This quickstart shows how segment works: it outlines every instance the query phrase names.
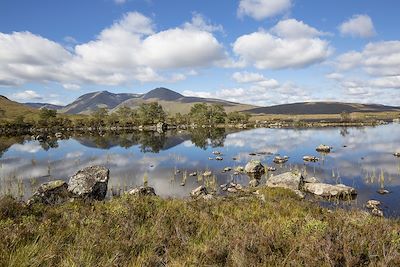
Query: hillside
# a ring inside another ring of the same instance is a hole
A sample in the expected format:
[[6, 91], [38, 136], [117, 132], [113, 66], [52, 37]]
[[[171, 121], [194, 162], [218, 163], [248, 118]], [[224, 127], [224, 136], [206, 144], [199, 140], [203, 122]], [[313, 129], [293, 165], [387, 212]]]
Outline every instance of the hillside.
[[111, 93], [107, 91], [101, 91], [99, 92], [95, 92], [86, 94], [81, 96], [76, 100], [70, 104], [59, 110], [59, 112], [69, 114], [88, 114], [92, 112], [98, 108], [103, 108], [112, 109], [121, 103], [128, 99], [137, 97], [140, 95], [134, 94], [125, 93], [117, 94]]
[[28, 118], [36, 116], [39, 113], [36, 109], [29, 107], [26, 106], [17, 102], [9, 100], [7, 97], [0, 95], [0, 109], [4, 111], [4, 115], [2, 111], [0, 114], [0, 119], [12, 120], [20, 116], [28, 117]]
[[145, 94], [140, 97], [129, 99], [116, 106], [114, 110], [116, 110], [121, 107], [126, 106], [132, 108], [138, 107], [141, 103], [152, 102], [157, 102], [162, 106], [165, 111], [171, 114], [179, 113], [184, 114], [188, 113], [193, 105], [197, 103], [219, 104], [223, 105], [227, 112], [238, 111], [243, 111], [255, 108], [255, 106], [226, 101], [218, 99], [203, 98], [197, 97], [190, 97], [184, 96], [178, 93], [166, 88], [157, 88], [152, 90]]
[[339, 114], [343, 112], [394, 112], [400, 112], [400, 107], [387, 106], [383, 105], [371, 104], [341, 103], [339, 102], [303, 102], [301, 103], [285, 104], [267, 107], [260, 107], [248, 110], [249, 113], [256, 114]]
[[45, 108], [51, 110], [58, 110], [63, 108], [64, 106], [57, 105], [46, 103], [22, 103], [26, 106], [37, 109], [41, 109]]

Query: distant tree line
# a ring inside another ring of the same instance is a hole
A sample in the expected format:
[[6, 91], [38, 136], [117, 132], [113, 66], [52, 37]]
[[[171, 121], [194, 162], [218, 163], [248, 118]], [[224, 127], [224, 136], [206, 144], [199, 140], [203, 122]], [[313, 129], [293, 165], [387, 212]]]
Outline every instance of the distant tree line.
[[[19, 116], [10, 121], [3, 121], [3, 126], [27, 128], [33, 127], [50, 128], [75, 128], [92, 127], [96, 128], [103, 127], [132, 127], [142, 125], [154, 125], [160, 122], [176, 125], [185, 125], [194, 124], [200, 126], [206, 125], [210, 127], [227, 123], [233, 124], [242, 123], [247, 123], [249, 119], [249, 114], [237, 112], [226, 113], [222, 104], [215, 104], [197, 103], [192, 106], [188, 114], [177, 113], [173, 115], [168, 116], [161, 105], [156, 102], [150, 103], [142, 103], [136, 108], [130, 108], [125, 106], [120, 108], [114, 112], [110, 112], [107, 108], [98, 108], [89, 115], [72, 115], [58, 114], [56, 110], [51, 110], [44, 108], [39, 111], [39, 115], [37, 119], [26, 118], [23, 116]], [[4, 117], [4, 112], [0, 111], [0, 118]]]

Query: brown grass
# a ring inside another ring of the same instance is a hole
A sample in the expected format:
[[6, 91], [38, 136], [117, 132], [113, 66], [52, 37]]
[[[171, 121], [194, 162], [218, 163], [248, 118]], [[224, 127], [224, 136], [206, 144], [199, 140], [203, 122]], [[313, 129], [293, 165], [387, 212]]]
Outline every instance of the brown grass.
[[29, 209], [9, 198], [3, 198], [0, 202], [0, 266], [262, 266], [400, 266], [400, 221], [373, 217], [361, 211], [329, 211], [306, 201], [299, 200], [288, 191], [276, 189], [262, 189], [261, 193], [265, 201], [254, 195], [244, 195], [240, 197], [217, 198], [211, 201], [166, 199], [155, 197], [138, 198], [131, 196], [126, 196], [106, 202], [99, 202], [90, 204], [77, 202], [52, 207], [38, 206]]

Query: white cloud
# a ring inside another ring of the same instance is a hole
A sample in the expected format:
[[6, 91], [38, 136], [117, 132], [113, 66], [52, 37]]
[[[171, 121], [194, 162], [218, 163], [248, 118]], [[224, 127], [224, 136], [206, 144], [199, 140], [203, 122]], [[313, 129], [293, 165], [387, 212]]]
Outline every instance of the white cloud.
[[306, 24], [302, 21], [298, 21], [294, 19], [285, 19], [287, 20], [282, 20], [277, 23], [271, 30], [271, 32], [282, 38], [291, 38], [295, 39], [306, 38], [312, 38], [317, 36], [326, 35], [327, 33], [322, 32]]
[[212, 24], [211, 22], [206, 20], [204, 16], [198, 13], [194, 13], [191, 22], [187, 22], [184, 24], [184, 28], [191, 30], [198, 30], [210, 32], [224, 32], [223, 26], [221, 25]]
[[120, 5], [126, 3], [127, 0], [113, 0], [115, 3]]
[[180, 69], [190, 69], [222, 63], [227, 57], [224, 48], [213, 35], [213, 31], [221, 31], [222, 27], [206, 22], [201, 15], [195, 13], [191, 22], [179, 27], [157, 32], [151, 19], [137, 12], [131, 12], [124, 15], [122, 19], [100, 32], [96, 39], [67, 49], [55, 42], [28, 32], [17, 32], [10, 34], [0, 33], [0, 85], [7, 86], [23, 84], [29, 82], [59, 82], [67, 89], [76, 89], [80, 84], [87, 83], [107, 85], [118, 85], [134, 80], [143, 82], [154, 81], [163, 81], [162, 72]]
[[64, 88], [68, 90], [78, 90], [82, 87], [80, 85], [76, 84], [68, 83], [66, 83], [62, 85], [63, 87]]
[[376, 76], [400, 76], [400, 68], [398, 67], [400, 64], [400, 41], [382, 41], [384, 42], [368, 43], [361, 52], [353, 51], [343, 54], [338, 57], [335, 62], [336, 66], [339, 70], [348, 70], [358, 68], [362, 68], [366, 72], [371, 75]]
[[355, 37], [359, 37], [366, 38], [374, 36], [376, 34], [372, 20], [368, 15], [354, 15], [353, 17], [348, 20], [344, 22], [339, 26], [339, 30], [342, 35], [346, 35]]
[[42, 98], [38, 93], [32, 90], [24, 90], [26, 91], [19, 92], [12, 95], [13, 98], [16, 99], [20, 101], [28, 101], [37, 100], [41, 100]]
[[238, 82], [244, 82], [246, 87], [242, 86], [231, 88], [223, 88], [213, 92], [197, 91], [191, 91], [187, 90], [183, 92], [184, 95], [211, 98], [223, 99], [229, 101], [255, 105], [262, 106], [277, 104], [299, 102], [311, 100], [311, 98], [308, 92], [302, 88], [291, 82], [285, 82], [281, 84], [277, 81], [273, 79], [267, 79], [263, 76], [263, 80], [259, 79], [256, 79], [256, 75], [253, 75], [255, 79], [251, 79], [251, 75], [244, 73], [240, 75], [236, 74], [235, 76], [240, 80]]
[[251, 17], [257, 20], [261, 20], [268, 17], [272, 17], [276, 15], [281, 14], [290, 9], [291, 5], [291, 0], [240, 0], [239, 6], [237, 12], [239, 17], [242, 17], [246, 15]]
[[241, 83], [253, 83], [254, 86], [259, 86], [265, 88], [274, 88], [279, 86], [279, 82], [274, 79], [269, 79], [265, 77], [261, 74], [259, 73], [245, 72], [247, 71], [243, 72], [237, 72], [233, 73], [232, 77], [236, 82]]
[[[238, 55], [241, 62], [245, 65], [251, 64], [260, 69], [272, 69], [299, 68], [311, 65], [323, 61], [331, 54], [333, 50], [328, 41], [315, 37], [322, 34], [322, 33], [300, 21], [292, 20], [286, 20], [279, 23], [271, 29], [271, 33], [266, 32], [262, 30], [241, 36], [233, 43], [233, 52]], [[276, 32], [276, 35], [271, 34]]]

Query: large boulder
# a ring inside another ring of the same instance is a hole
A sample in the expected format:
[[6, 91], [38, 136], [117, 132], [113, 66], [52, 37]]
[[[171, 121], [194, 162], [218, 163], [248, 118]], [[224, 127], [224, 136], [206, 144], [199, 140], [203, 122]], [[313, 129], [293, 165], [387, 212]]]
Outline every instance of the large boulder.
[[145, 186], [141, 186], [136, 188], [135, 188], [131, 190], [128, 192], [130, 195], [141, 196], [156, 196], [156, 195], [155, 191], [153, 187]]
[[267, 187], [278, 187], [287, 188], [293, 190], [299, 190], [303, 181], [303, 177], [302, 177], [301, 173], [293, 172], [287, 172], [281, 174], [272, 176], [267, 179], [267, 184], [266, 182]]
[[106, 196], [109, 177], [109, 171], [106, 167], [102, 166], [91, 166], [78, 171], [78, 172], [70, 178], [68, 187], [68, 191], [76, 198], [90, 199], [99, 200], [104, 200], [105, 196]]
[[265, 168], [261, 163], [260, 161], [256, 160], [251, 160], [251, 161], [247, 163], [244, 169], [247, 174], [255, 178], [260, 178], [265, 172]]
[[52, 181], [45, 183], [41, 184], [37, 190], [28, 201], [27, 204], [30, 205], [36, 203], [40, 203], [49, 205], [53, 205], [62, 203], [68, 200], [71, 194], [68, 191], [68, 186], [66, 182], [61, 180]]
[[320, 183], [308, 183], [304, 184], [303, 189], [308, 192], [322, 197], [351, 197], [356, 195], [357, 193], [355, 189], [351, 187], [341, 184], [334, 185], [330, 184]]
[[276, 187], [289, 189], [291, 190], [301, 197], [305, 197], [304, 196], [300, 190], [301, 187], [303, 183], [303, 178], [301, 174], [302, 173], [292, 172], [288, 172], [273, 176], [272, 176], [267, 179], [266, 186], [269, 187]]

